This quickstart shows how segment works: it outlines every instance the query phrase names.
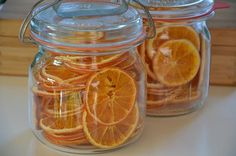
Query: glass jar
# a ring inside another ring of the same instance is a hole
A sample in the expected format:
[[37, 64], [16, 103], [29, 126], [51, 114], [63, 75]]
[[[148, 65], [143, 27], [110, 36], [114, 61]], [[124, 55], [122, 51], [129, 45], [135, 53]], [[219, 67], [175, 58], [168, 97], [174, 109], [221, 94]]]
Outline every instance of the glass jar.
[[[210, 35], [205, 21], [210, 17], [214, 15], [213, 6], [213, 0], [173, 0], [169, 1], [155, 0], [139, 0], [142, 4], [149, 8], [151, 14], [156, 26], [156, 36], [152, 39], [146, 40], [146, 42], [139, 47], [138, 50], [144, 62], [147, 73], [147, 114], [153, 116], [173, 116], [186, 114], [194, 111], [203, 106], [208, 94], [209, 80], [211, 43], [210, 40]], [[144, 16], [144, 25], [146, 25], [146, 20]]]
[[144, 41], [146, 36], [146, 32], [144, 32], [142, 18], [134, 8], [128, 6], [125, 1], [120, 4], [103, 1], [64, 0], [52, 3], [36, 4], [30, 16], [26, 19], [21, 30], [21, 40], [25, 41], [24, 36], [24, 31], [27, 25], [27, 21], [30, 22], [30, 40], [34, 41], [39, 47], [39, 51], [34, 60], [30, 68], [29, 75], [29, 113], [30, 125], [34, 133], [39, 140], [46, 145], [58, 150], [73, 153], [98, 153], [121, 147], [133, 142], [141, 135], [143, 128], [145, 114], [146, 92], [145, 84], [146, 80], [145, 70], [141, 60], [135, 48]]

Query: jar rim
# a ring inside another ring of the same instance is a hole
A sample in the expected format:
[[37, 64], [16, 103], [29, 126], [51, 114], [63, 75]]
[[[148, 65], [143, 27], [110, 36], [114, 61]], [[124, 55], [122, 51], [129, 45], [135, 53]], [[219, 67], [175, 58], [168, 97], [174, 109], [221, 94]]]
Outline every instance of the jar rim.
[[30, 32], [30, 36], [34, 42], [41, 46], [42, 46], [46, 49], [53, 51], [57, 53], [64, 53], [72, 55], [101, 55], [114, 54], [126, 52], [133, 48], [134, 47], [136, 47], [144, 42], [146, 37], [146, 33], [143, 32], [140, 36], [132, 41], [125, 43], [125, 42], [118, 45], [119, 44], [114, 45], [102, 44], [90, 46], [88, 49], [88, 46], [86, 44], [82, 46], [62, 45], [55, 43], [56, 42], [52, 43], [50, 41], [46, 41], [41, 39], [37, 37], [34, 33]]

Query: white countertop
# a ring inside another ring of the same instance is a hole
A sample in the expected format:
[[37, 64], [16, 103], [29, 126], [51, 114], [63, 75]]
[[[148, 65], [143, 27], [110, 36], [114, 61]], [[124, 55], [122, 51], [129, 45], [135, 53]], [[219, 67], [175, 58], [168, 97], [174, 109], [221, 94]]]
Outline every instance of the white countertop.
[[[117, 151], [105, 154], [104, 156], [110, 155], [115, 156], [127, 155], [132, 156], [152, 156], [156, 155], [161, 156], [236, 156], [236, 88], [224, 87], [211, 87], [209, 97], [204, 108], [194, 113], [187, 115], [178, 117], [166, 118], [154, 118], [148, 117], [146, 121], [146, 127], [140, 140], [137, 142], [129, 146]], [[67, 154], [53, 150], [40, 143], [32, 134], [28, 126], [27, 119], [27, 78], [23, 77], [8, 77], [0, 76], [0, 156], [66, 156]], [[103, 156], [103, 154], [98, 155]]]

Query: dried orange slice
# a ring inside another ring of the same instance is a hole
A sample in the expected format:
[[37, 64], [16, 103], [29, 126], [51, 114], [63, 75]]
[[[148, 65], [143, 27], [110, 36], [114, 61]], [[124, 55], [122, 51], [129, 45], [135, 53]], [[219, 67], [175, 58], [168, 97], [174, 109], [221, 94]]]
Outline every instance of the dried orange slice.
[[139, 120], [139, 113], [136, 103], [135, 105], [131, 111], [126, 117], [125, 119], [118, 123], [113, 125], [105, 125], [98, 122], [88, 113], [85, 111], [83, 115], [83, 125], [85, 134], [90, 143], [98, 147], [103, 148], [113, 148], [118, 146], [122, 144], [128, 139], [129, 139], [134, 132], [137, 126], [137, 124]]
[[82, 114], [78, 113], [78, 114], [69, 115], [65, 116], [61, 116], [57, 114], [53, 117], [49, 116], [48, 118], [47, 116], [41, 119], [40, 122], [40, 126], [44, 131], [48, 133], [61, 134], [66, 134], [75, 132], [82, 129]]
[[62, 62], [54, 60], [54, 62], [51, 62], [47, 64], [42, 68], [41, 73], [41, 74], [45, 79], [50, 80], [53, 82], [61, 83], [65, 80], [79, 76], [77, 73], [72, 72], [65, 67], [66, 66], [62, 64]]
[[69, 140], [61, 140], [56, 138], [49, 134], [44, 134], [45, 138], [49, 141], [54, 144], [61, 145], [67, 145], [65, 146], [72, 145], [85, 145], [89, 144], [88, 140], [85, 138], [78, 139], [78, 138], [73, 139]]
[[163, 95], [156, 95], [152, 93], [153, 94], [148, 93], [147, 95], [148, 99], [147, 104], [149, 105], [154, 104], [158, 104], [160, 105], [165, 103], [169, 101], [175, 97], [176, 95], [169, 93], [167, 93]]
[[112, 54], [114, 55], [96, 56], [78, 56], [64, 57], [60, 57], [65, 63], [66, 67], [70, 70], [76, 73], [84, 73], [98, 71], [105, 67], [114, 66], [125, 60], [126, 56], [126, 54]]
[[43, 97], [53, 97], [62, 96], [66, 96], [70, 94], [71, 92], [72, 91], [64, 90], [63, 89], [59, 92], [55, 91], [50, 92], [52, 91], [48, 91], [42, 90], [36, 87], [32, 87], [32, 92], [36, 95]]
[[147, 91], [148, 93], [154, 95], [161, 96], [165, 95], [164, 96], [166, 95], [167, 96], [173, 93], [175, 89], [176, 88], [171, 88], [167, 87], [169, 88], [162, 88], [158, 89], [148, 88]]
[[201, 98], [201, 95], [199, 91], [190, 91], [192, 92], [187, 95], [180, 94], [170, 99], [169, 98], [164, 101], [147, 101], [147, 109], [149, 112], [157, 110], [155, 111], [157, 111], [162, 107], [168, 110], [169, 109], [174, 109], [174, 108], [178, 109], [185, 108], [183, 109], [189, 108], [193, 105], [195, 105], [195, 102]]
[[134, 105], [136, 98], [136, 85], [134, 79], [125, 72], [117, 68], [107, 68], [93, 75], [90, 79], [87, 86], [85, 100], [86, 98], [86, 106], [87, 110], [95, 119], [101, 123], [109, 125], [111, 124], [115, 124], [125, 119], [132, 109]]
[[198, 72], [200, 65], [200, 56], [198, 51], [195, 47], [190, 41], [183, 39], [179, 40], [172, 40], [168, 41], [161, 46], [159, 47], [158, 51], [153, 60], [153, 67], [155, 74], [160, 82], [165, 85], [168, 86], [179, 86], [187, 83], [193, 79], [196, 75]]
[[67, 84], [69, 83], [70, 85], [81, 86], [82, 87], [83, 85], [84, 87], [87, 81], [87, 79], [92, 75], [90, 73], [86, 73], [86, 74], [79, 75], [73, 78], [68, 79], [63, 82]]
[[89, 143], [83, 131], [83, 129], [79, 130], [75, 132], [66, 134], [57, 134], [45, 132], [43, 133], [46, 139], [51, 142], [55, 144], [64, 145], [76, 145], [87, 144]]
[[188, 26], [165, 26], [167, 27], [159, 28], [157, 31], [156, 37], [148, 41], [147, 48], [147, 53], [150, 59], [152, 59], [156, 52], [159, 46], [160, 46], [167, 41], [171, 40], [184, 39], [189, 40], [195, 46], [197, 50], [200, 50], [200, 39], [199, 35], [192, 27]]
[[82, 139], [86, 139], [86, 137], [84, 133], [83, 129], [81, 129], [79, 130], [71, 133], [65, 134], [59, 134], [49, 133], [45, 132], [45, 134], [47, 134], [56, 139], [61, 140], [67, 140]]
[[180, 87], [179, 88], [177, 92], [175, 93], [176, 95], [175, 97], [170, 104], [178, 104], [189, 103], [196, 100], [200, 98], [201, 94], [197, 87], [198, 86], [195, 86], [190, 83], [187, 84]]
[[63, 92], [68, 91], [73, 91], [77, 90], [78, 91], [86, 88], [86, 85], [84, 84], [80, 84], [83, 82], [85, 83], [85, 80], [80, 81], [80, 77], [77, 77], [78, 79], [75, 78], [75, 79], [69, 82], [72, 84], [67, 84], [68, 81], [65, 81], [65, 85], [64, 83], [55, 85], [48, 85], [47, 83], [39, 82], [38, 83], [38, 88], [42, 90], [44, 90], [50, 92], [59, 92], [59, 93], [63, 91]]
[[60, 117], [74, 114], [81, 113], [82, 113], [83, 109], [84, 109], [84, 105], [82, 101], [82, 92], [73, 92], [65, 96], [58, 96], [47, 100], [49, 101], [43, 105], [43, 107], [44, 113], [45, 113], [52, 116], [59, 115], [60, 115]]
[[59, 61], [54, 61], [58, 63], [50, 62], [48, 63], [42, 67], [41, 71], [36, 73], [35, 77], [38, 78], [35, 80], [39, 81], [36, 83], [43, 89], [47, 91], [53, 92], [57, 91], [74, 90], [80, 90], [85, 88], [85, 83], [90, 74], [86, 73], [87, 74], [81, 74], [75, 73], [67, 69], [63, 63]]

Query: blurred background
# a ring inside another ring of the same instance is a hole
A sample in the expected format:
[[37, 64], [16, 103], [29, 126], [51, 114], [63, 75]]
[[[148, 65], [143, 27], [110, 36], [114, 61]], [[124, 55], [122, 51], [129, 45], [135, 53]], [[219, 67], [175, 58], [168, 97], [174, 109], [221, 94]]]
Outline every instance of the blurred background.
[[[36, 47], [27, 45], [23, 45], [19, 42], [18, 38], [18, 34], [19, 30], [22, 20], [26, 15], [37, 0], [0, 0], [1, 3], [5, 2], [2, 7], [0, 11], [0, 75], [27, 76], [27, 71], [28, 67], [37, 51]], [[221, 85], [236, 86], [236, 38], [235, 40], [236, 32], [236, 0], [221, 0], [224, 2], [228, 2], [232, 7], [228, 9], [220, 10], [216, 11], [216, 15], [208, 21], [208, 25], [210, 29], [212, 36], [212, 56], [211, 79], [211, 84], [216, 85]]]
[[5, 0], [0, 0], [0, 11], [3, 7], [3, 4], [7, 1]]
[[[4, 5], [4, 7], [0, 13], [0, 18], [20, 19], [24, 18], [28, 11], [30, 10], [34, 3], [35, 3], [39, 0], [0, 0], [0, 2], [2, 2], [6, 1]], [[216, 16], [212, 19], [210, 20], [209, 25], [211, 27], [231, 27], [235, 28], [236, 24], [236, 17], [232, 15], [236, 15], [236, 0], [221, 0], [219, 1], [231, 3], [230, 4], [232, 8], [225, 10], [218, 10]]]

